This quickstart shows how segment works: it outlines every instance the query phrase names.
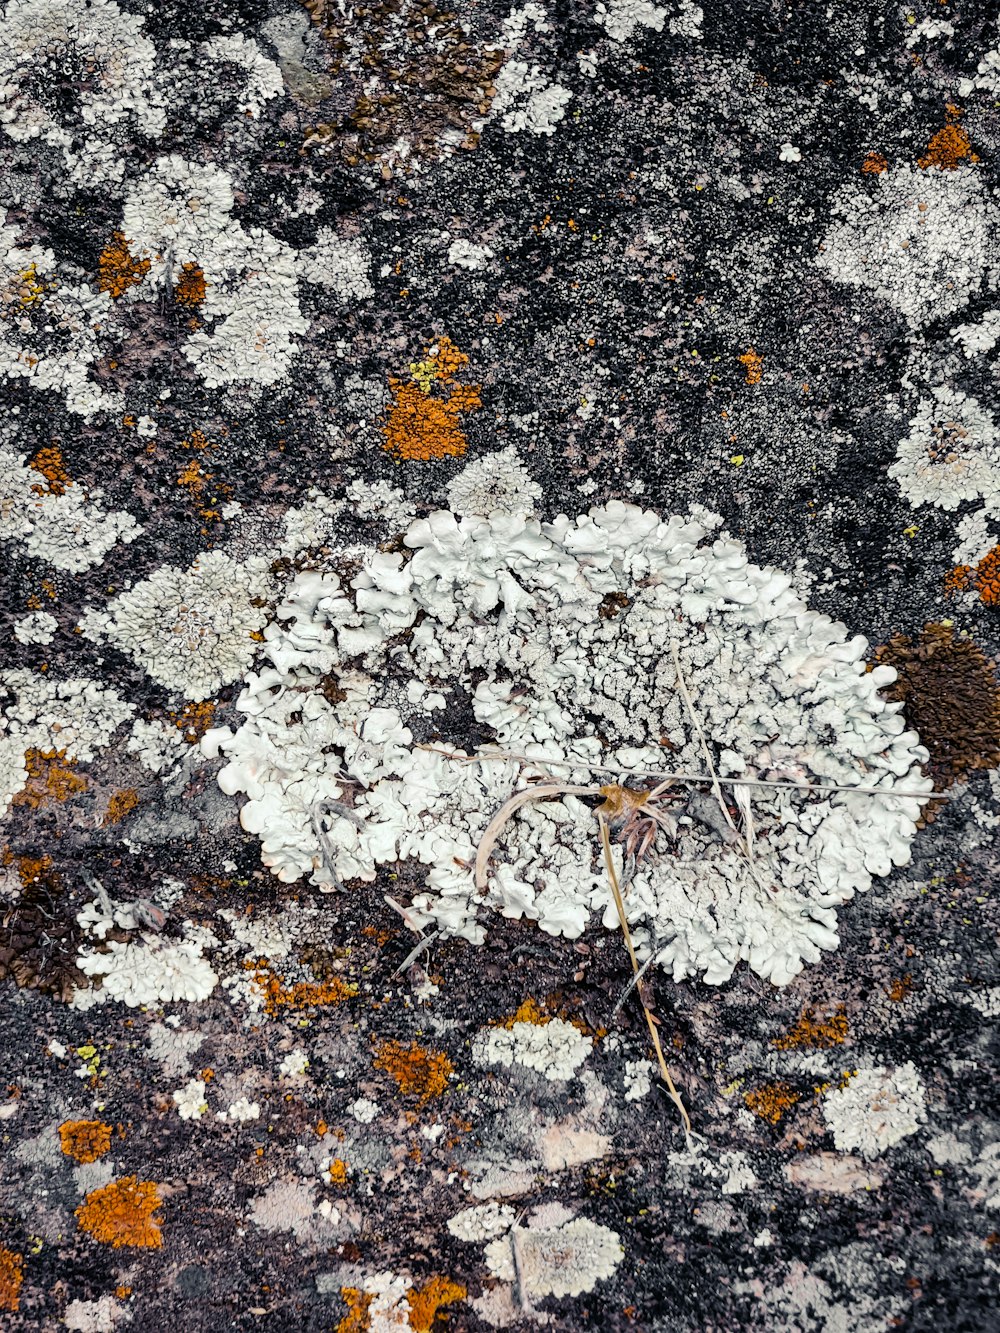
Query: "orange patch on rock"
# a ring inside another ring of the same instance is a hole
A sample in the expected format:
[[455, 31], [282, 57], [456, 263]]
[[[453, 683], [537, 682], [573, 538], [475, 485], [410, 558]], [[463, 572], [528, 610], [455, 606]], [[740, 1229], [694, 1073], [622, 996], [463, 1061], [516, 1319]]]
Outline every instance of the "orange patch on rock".
[[389, 1074], [394, 1079], [402, 1095], [416, 1097], [421, 1107], [433, 1098], [442, 1095], [447, 1087], [449, 1077], [455, 1068], [445, 1053], [424, 1048], [415, 1042], [407, 1046], [392, 1040], [380, 1044], [374, 1060], [375, 1067]]
[[973, 579], [981, 601], [988, 605], [1000, 605], [1000, 544], [991, 549], [983, 559], [977, 564]]
[[95, 1190], [88, 1194], [76, 1213], [81, 1229], [97, 1241], [118, 1248], [157, 1248], [162, 1246], [160, 1220], [156, 1215], [161, 1203], [155, 1182], [138, 1181], [136, 1176], [129, 1176]]
[[66, 489], [74, 483], [64, 467], [61, 451], [57, 446], [48, 446], [39, 450], [29, 463], [30, 468], [46, 479], [47, 485], [33, 484], [31, 488], [34, 493], [40, 495], [46, 494], [63, 495]]
[[772, 1045], [781, 1050], [789, 1050], [807, 1047], [826, 1049], [843, 1043], [849, 1031], [849, 1024], [844, 1006], [840, 1006], [833, 1015], [826, 1018], [817, 1019], [813, 1008], [807, 1006], [803, 1011], [795, 1027], [783, 1036], [773, 1039]]
[[138, 792], [133, 788], [116, 790], [110, 798], [104, 821], [105, 825], [118, 823], [126, 817], [139, 803]]
[[410, 1289], [407, 1294], [407, 1300], [410, 1307], [409, 1318], [410, 1328], [417, 1333], [432, 1333], [433, 1325], [442, 1307], [464, 1299], [467, 1293], [466, 1287], [441, 1277], [434, 1277], [419, 1289]]
[[95, 1161], [110, 1151], [112, 1127], [100, 1121], [94, 1120], [68, 1121], [59, 1126], [60, 1143], [63, 1153], [79, 1162], [88, 1163]]
[[15, 1312], [19, 1309], [21, 1288], [23, 1281], [23, 1255], [0, 1246], [0, 1310]]
[[745, 353], [736, 359], [745, 367], [745, 384], [754, 385], [761, 383], [762, 377], [763, 357], [751, 346]]
[[925, 170], [935, 166], [940, 170], [955, 170], [962, 162], [977, 163], [980, 159], [972, 148], [968, 133], [959, 125], [949, 124], [932, 136], [925, 155], [918, 159], [918, 166]]
[[389, 383], [393, 398], [383, 423], [384, 447], [401, 461], [427, 461], [447, 457], [460, 457], [467, 451], [467, 441], [459, 423], [460, 414], [477, 411], [482, 405], [479, 386], [455, 384], [455, 377], [468, 363], [468, 358], [445, 336], [427, 349], [425, 361], [411, 367], [411, 379], [407, 381], [390, 376]]
[[65, 759], [65, 751], [29, 749], [25, 755], [25, 764], [28, 774], [28, 784], [12, 798], [12, 803], [38, 809], [48, 801], [65, 801], [85, 791], [88, 785], [87, 780], [74, 773], [75, 761]]
[[195, 263], [185, 263], [182, 267], [182, 273], [174, 289], [174, 296], [176, 303], [190, 309], [195, 309], [202, 304], [205, 298], [207, 285], [203, 271]]
[[99, 292], [109, 292], [113, 299], [118, 299], [132, 286], [141, 282], [149, 271], [150, 263], [148, 259], [135, 260], [128, 249], [128, 240], [122, 232], [115, 231], [100, 257], [97, 284]]
[[888, 169], [888, 161], [884, 156], [873, 151], [868, 153], [862, 165], [861, 170], [865, 174], [881, 174]]
[[753, 1114], [773, 1125], [777, 1125], [782, 1118], [800, 1099], [800, 1095], [785, 1083], [779, 1082], [765, 1085], [744, 1095], [744, 1102]]
[[256, 971], [254, 981], [263, 993], [265, 1012], [272, 1016], [283, 1008], [301, 1009], [341, 1003], [356, 996], [357, 987], [338, 978], [322, 983], [298, 982], [284, 987], [281, 978], [264, 968]]

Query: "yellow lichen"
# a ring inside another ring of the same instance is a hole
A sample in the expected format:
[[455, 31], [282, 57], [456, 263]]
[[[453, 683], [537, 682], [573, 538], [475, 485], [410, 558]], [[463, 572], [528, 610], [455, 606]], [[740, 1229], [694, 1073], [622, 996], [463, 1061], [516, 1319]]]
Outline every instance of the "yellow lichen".
[[0, 1246], [0, 1311], [17, 1312], [20, 1302], [20, 1293], [23, 1280], [23, 1255]]
[[211, 726], [217, 706], [212, 700], [203, 702], [186, 704], [178, 714], [168, 714], [169, 720], [183, 733], [184, 739], [191, 745], [200, 740]]
[[760, 384], [762, 378], [763, 356], [759, 355], [752, 346], [746, 352], [736, 359], [745, 367], [745, 384], [750, 385]]
[[348, 1183], [349, 1177], [349, 1167], [347, 1162], [339, 1157], [330, 1162], [328, 1169], [328, 1175], [332, 1184], [339, 1186], [344, 1186]]
[[773, 1125], [777, 1125], [782, 1118], [800, 1099], [800, 1094], [796, 1092], [787, 1084], [780, 1082], [765, 1085], [744, 1095], [744, 1102], [753, 1114]]
[[464, 1299], [467, 1293], [465, 1287], [442, 1277], [434, 1277], [419, 1289], [413, 1288], [408, 1291], [407, 1298], [410, 1309], [408, 1318], [411, 1329], [416, 1333], [432, 1333], [433, 1324], [442, 1307]]
[[849, 1031], [849, 1024], [844, 1006], [840, 1006], [832, 1016], [817, 1019], [813, 1007], [804, 1008], [800, 1017], [794, 1028], [786, 1034], [773, 1040], [772, 1045], [781, 1050], [789, 1050], [810, 1047], [821, 1049], [829, 1048], [843, 1043]]
[[414, 1041], [408, 1046], [392, 1040], [380, 1044], [374, 1060], [375, 1067], [389, 1074], [394, 1080], [403, 1096], [417, 1097], [420, 1107], [433, 1098], [441, 1095], [446, 1090], [449, 1077], [455, 1069], [445, 1053], [424, 1048]]
[[347, 1307], [347, 1313], [337, 1326], [337, 1333], [366, 1333], [370, 1328], [369, 1310], [374, 1296], [357, 1288], [341, 1287], [341, 1296]]
[[109, 800], [107, 810], [104, 821], [105, 825], [118, 823], [126, 817], [128, 813], [138, 805], [139, 799], [137, 791], [133, 788], [116, 790]]
[[81, 1229], [96, 1240], [116, 1248], [156, 1248], [162, 1245], [160, 1220], [156, 1215], [161, 1203], [155, 1182], [140, 1181], [134, 1176], [129, 1176], [92, 1191], [75, 1211]]
[[95, 1161], [110, 1151], [112, 1127], [98, 1120], [84, 1120], [82, 1121], [68, 1121], [59, 1126], [60, 1143], [63, 1153], [79, 1162], [88, 1163]]
[[149, 272], [151, 262], [146, 258], [137, 260], [130, 253], [127, 239], [121, 231], [115, 231], [100, 257], [97, 284], [99, 291], [109, 293], [113, 299], [118, 299], [131, 287], [141, 282]]

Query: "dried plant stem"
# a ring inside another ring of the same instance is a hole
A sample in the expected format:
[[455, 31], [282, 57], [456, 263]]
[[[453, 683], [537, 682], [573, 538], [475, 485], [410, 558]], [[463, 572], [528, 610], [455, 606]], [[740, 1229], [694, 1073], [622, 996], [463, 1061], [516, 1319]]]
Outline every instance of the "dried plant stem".
[[[631, 936], [616, 870], [614, 864], [607, 822], [603, 815], [598, 815], [606, 869], [624, 940], [629, 956], [634, 975], [638, 976], [640, 969]], [[692, 1129], [690, 1119], [679, 1093], [674, 1083], [664, 1057], [655, 1020], [639, 990], [639, 997], [647, 1023], [661, 1073], [670, 1095], [681, 1115], [686, 1139], [690, 1141]]]
[[[687, 771], [671, 771], [643, 768], [631, 770], [591, 763], [581, 758], [532, 757], [521, 753], [501, 749], [471, 755], [457, 754], [429, 744], [416, 746], [461, 763], [517, 762], [526, 767], [533, 767], [547, 776], [546, 766], [560, 768], [577, 769], [629, 779], [652, 778], [673, 782], [696, 783], [711, 783], [712, 775]], [[818, 794], [833, 793], [860, 794], [896, 798], [904, 797], [922, 800], [952, 799], [947, 792], [932, 792], [869, 786], [851, 786], [832, 784], [815, 784], [793, 780], [770, 780], [716, 775], [719, 785], [738, 787], [757, 787], [779, 790], [798, 790]], [[595, 795], [599, 793], [599, 788], [578, 789]]]
[[693, 727], [697, 735], [705, 762], [708, 769], [712, 789], [726, 822], [734, 833], [739, 833], [723, 797], [709, 746], [696, 712], [682, 672], [676, 642], [671, 639], [671, 650], [676, 676], [677, 685], [685, 704]]
[[489, 858], [498, 836], [508, 821], [520, 807], [532, 801], [560, 795], [582, 795], [595, 794], [592, 787], [557, 783], [547, 785], [539, 785], [516, 793], [507, 800], [490, 822], [483, 834], [478, 847], [475, 862], [475, 880], [477, 891], [485, 890]]

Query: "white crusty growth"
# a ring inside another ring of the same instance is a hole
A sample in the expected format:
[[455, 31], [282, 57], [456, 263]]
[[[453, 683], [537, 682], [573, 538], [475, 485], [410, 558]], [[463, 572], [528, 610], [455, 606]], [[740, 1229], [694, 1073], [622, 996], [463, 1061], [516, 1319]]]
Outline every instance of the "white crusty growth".
[[[516, 515], [458, 517], [444, 510], [412, 523], [403, 539], [408, 555], [352, 548], [361, 569], [346, 583], [326, 565], [295, 577], [265, 634], [268, 666], [249, 677], [238, 704], [246, 719], [237, 732], [209, 732], [204, 747], [228, 759], [218, 778], [224, 791], [247, 795], [241, 822], [261, 837], [263, 861], [285, 882], [307, 875], [322, 886], [375, 877], [377, 867], [411, 857], [427, 867], [427, 888], [409, 906], [411, 920], [480, 941], [487, 909], [534, 920], [548, 933], [579, 937], [595, 910], [616, 928], [592, 805], [575, 795], [524, 804], [500, 832], [484, 894], [477, 893], [471, 865], [489, 821], [532, 773], [509, 752], [545, 759], [565, 783], [609, 782], [594, 765], [630, 774], [633, 787], [647, 770], [706, 772], [706, 756], [679, 687], [674, 652], [717, 771], [724, 776], [883, 789], [887, 795], [755, 787], [731, 817], [753, 824], [753, 859], [704, 814], [712, 801], [679, 784], [672, 795], [676, 836], [658, 835], [651, 857], [637, 864], [624, 903], [637, 945], [675, 973], [724, 982], [741, 959], [779, 985], [838, 944], [835, 908], [908, 859], [921, 799], [887, 794], [930, 790], [919, 769], [927, 754], [879, 690], [896, 678], [889, 667], [866, 670], [867, 641], [803, 604], [785, 573], [751, 564], [741, 543], [708, 535], [720, 520], [702, 509], [668, 519], [615, 501], [579, 517], [546, 523]], [[451, 724], [461, 707], [497, 738], [471, 763], [465, 729], [426, 748], [413, 742]]]

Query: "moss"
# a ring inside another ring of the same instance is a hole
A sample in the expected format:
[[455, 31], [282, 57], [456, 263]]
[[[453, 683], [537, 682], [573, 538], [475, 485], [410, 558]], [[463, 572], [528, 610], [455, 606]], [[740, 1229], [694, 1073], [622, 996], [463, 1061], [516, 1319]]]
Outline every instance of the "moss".
[[442, 1095], [447, 1087], [449, 1077], [454, 1071], [454, 1066], [443, 1052], [426, 1049], [414, 1042], [407, 1046], [390, 1039], [379, 1046], [374, 1062], [376, 1068], [388, 1073], [395, 1081], [403, 1096], [416, 1097], [421, 1107], [433, 1098]]
[[88, 1163], [95, 1161], [110, 1151], [112, 1127], [95, 1119], [94, 1120], [68, 1121], [59, 1126], [60, 1143], [63, 1153], [79, 1162]]
[[970, 638], [956, 635], [951, 625], [928, 623], [917, 640], [898, 634], [876, 650], [878, 662], [895, 668], [899, 679], [884, 692], [890, 700], [902, 701], [907, 720], [917, 731], [930, 753], [929, 770], [937, 790], [942, 790], [976, 770], [1000, 765], [1000, 688], [992, 664]]
[[118, 1248], [158, 1248], [163, 1244], [157, 1212], [161, 1205], [155, 1182], [140, 1181], [134, 1176], [129, 1176], [92, 1191], [76, 1211], [81, 1229], [97, 1241]]

